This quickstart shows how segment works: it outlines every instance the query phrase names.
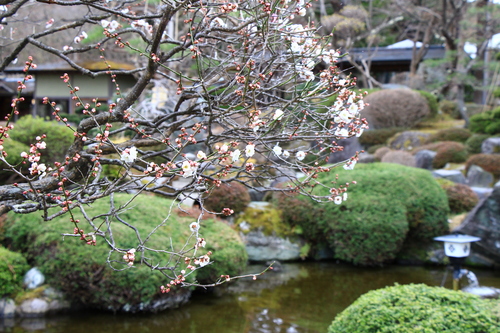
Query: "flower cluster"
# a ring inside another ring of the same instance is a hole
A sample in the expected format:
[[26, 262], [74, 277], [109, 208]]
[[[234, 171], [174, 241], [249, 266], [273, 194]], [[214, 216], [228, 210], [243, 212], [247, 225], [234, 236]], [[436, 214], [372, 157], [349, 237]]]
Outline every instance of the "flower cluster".
[[135, 259], [135, 254], [136, 250], [134, 249], [129, 249], [123, 256], [123, 260], [128, 263], [126, 264], [129, 266], [133, 266]]

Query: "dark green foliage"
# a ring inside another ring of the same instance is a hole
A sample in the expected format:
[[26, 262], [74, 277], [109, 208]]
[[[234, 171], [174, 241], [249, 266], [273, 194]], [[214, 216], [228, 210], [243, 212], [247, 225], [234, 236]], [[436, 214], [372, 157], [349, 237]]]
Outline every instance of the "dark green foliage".
[[[120, 271], [114, 271], [108, 267], [106, 260], [110, 249], [103, 239], [97, 237], [97, 246], [86, 245], [77, 237], [68, 237], [62, 238], [61, 233], [72, 233], [73, 227], [66, 215], [48, 222], [43, 222], [38, 214], [10, 214], [6, 227], [6, 235], [16, 249], [22, 250], [31, 262], [40, 268], [50, 284], [64, 291], [72, 300], [88, 306], [116, 311], [126, 304], [137, 305], [141, 303], [171, 297], [188, 292], [185, 288], [176, 288], [167, 294], [160, 294], [160, 286], [171, 282], [158, 271], [152, 272], [150, 268], [140, 264], [142, 254], [137, 251], [134, 267]], [[206, 239], [207, 247], [198, 251], [197, 255], [203, 255], [209, 250], [213, 251], [212, 264], [194, 272], [187, 279], [191, 282], [198, 274], [206, 280], [209, 276], [225, 274], [237, 274], [246, 264], [246, 251], [237, 234], [225, 223], [212, 220], [205, 220], [201, 222], [200, 236]], [[138, 229], [143, 240], [168, 214], [172, 201], [158, 197], [145, 195], [135, 198], [133, 208], [120, 212], [120, 217]], [[144, 245], [149, 248], [168, 250], [180, 250], [191, 233], [189, 226], [193, 219], [172, 214], [166, 223], [158, 229]], [[138, 246], [138, 238], [133, 230], [112, 219], [113, 233], [117, 246], [125, 251]], [[144, 255], [152, 264], [166, 265], [170, 258], [168, 254], [145, 250]], [[110, 206], [106, 198], [85, 208], [95, 215], [106, 212]], [[118, 269], [128, 268], [122, 260], [123, 253], [110, 253], [110, 260], [117, 260], [112, 266]], [[132, 196], [123, 194], [114, 196], [117, 208]], [[96, 225], [106, 226], [102, 220], [95, 220]], [[75, 218], [83, 220], [81, 214], [75, 211]], [[184, 256], [192, 255], [191, 251]]]
[[247, 207], [251, 200], [248, 190], [245, 186], [237, 182], [232, 182], [230, 183], [225, 183], [218, 187], [215, 187], [204, 201], [205, 207], [209, 210], [216, 213], [220, 213], [224, 208], [229, 208], [233, 210], [237, 214], [243, 211]]
[[468, 212], [478, 203], [479, 199], [476, 193], [468, 186], [464, 184], [459, 184], [457, 183], [452, 186], [448, 186], [444, 188], [446, 192], [448, 199], [450, 210], [452, 213], [457, 214]]
[[336, 317], [328, 329], [328, 333], [400, 333], [404, 332], [421, 333], [433, 333], [437, 332], [456, 333], [500, 333], [500, 322], [493, 312], [493, 303], [488, 300], [483, 300], [474, 295], [438, 287], [431, 287], [421, 284], [416, 285], [398, 285], [368, 292], [362, 296]]
[[470, 117], [470, 121], [469, 128], [471, 132], [478, 133], [487, 134], [491, 135], [500, 134], [500, 107], [495, 108], [495, 109], [476, 114]]
[[429, 107], [430, 111], [429, 117], [431, 118], [437, 115], [439, 110], [439, 106], [438, 101], [435, 95], [426, 91], [420, 90], [415, 90], [426, 99]]
[[[373, 163], [369, 164], [358, 164], [353, 171], [337, 169], [328, 174], [321, 174], [317, 179], [322, 183], [327, 184], [335, 180], [335, 174], [339, 174], [338, 185], [355, 180], [359, 184], [348, 186], [348, 199], [339, 206], [333, 203], [319, 204], [303, 197], [278, 198], [277, 203], [282, 210], [284, 220], [292, 225], [300, 226], [307, 241], [312, 244], [327, 242], [334, 252], [336, 258], [361, 265], [378, 265], [393, 260], [407, 237], [423, 242], [431, 242], [433, 237], [447, 232], [448, 228], [447, 222], [448, 206], [446, 195], [428, 171], [394, 164]], [[318, 194], [326, 195], [324, 189], [317, 189]]]
[[484, 134], [473, 134], [465, 143], [468, 154], [472, 155], [473, 154], [479, 154], [482, 152], [481, 147], [482, 143], [491, 136]]
[[448, 129], [443, 129], [431, 135], [428, 140], [429, 143], [441, 141], [452, 141], [456, 142], [465, 143], [471, 136], [470, 130], [463, 128], [446, 128]]
[[368, 147], [375, 145], [385, 145], [388, 139], [392, 137], [396, 134], [407, 130], [403, 128], [383, 128], [381, 129], [376, 129], [364, 131], [362, 135], [358, 139], [361, 144]]
[[4, 296], [10, 296], [14, 293], [20, 291], [22, 286], [22, 280], [24, 275], [29, 268], [26, 260], [21, 254], [10, 251], [0, 245], [0, 299]]
[[500, 155], [496, 154], [477, 154], [469, 157], [465, 164], [467, 173], [471, 165], [476, 165], [480, 167], [484, 170], [493, 174], [496, 178], [500, 177]]
[[370, 146], [367, 150], [367, 151], [369, 154], [373, 154], [380, 148], [386, 147], [386, 145], [384, 144], [377, 144], [379, 145]]
[[64, 162], [66, 150], [74, 140], [73, 131], [55, 121], [49, 121], [39, 117], [35, 118], [31, 116], [24, 116], [15, 123], [15, 131], [9, 132], [12, 139], [28, 146], [32, 144], [36, 143], [36, 137], [45, 134], [48, 136], [42, 141], [45, 141], [47, 148], [41, 151], [41, 163], [51, 163], [57, 161]]

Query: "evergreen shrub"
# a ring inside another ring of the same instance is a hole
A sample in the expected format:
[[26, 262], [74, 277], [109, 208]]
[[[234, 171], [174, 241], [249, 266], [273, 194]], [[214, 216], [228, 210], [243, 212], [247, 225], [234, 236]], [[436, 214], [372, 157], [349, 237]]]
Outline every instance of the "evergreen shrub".
[[458, 114], [458, 107], [456, 102], [448, 100], [441, 100], [443, 101], [439, 102], [439, 107], [442, 113], [445, 114], [455, 116]]
[[433, 168], [438, 169], [442, 168], [448, 163], [462, 163], [466, 161], [468, 156], [467, 150], [464, 144], [458, 142], [448, 141], [444, 141], [442, 142], [438, 142], [427, 144], [418, 148], [413, 151], [414, 154], [421, 150], [428, 150], [435, 151], [436, 155], [433, 161]]
[[42, 141], [45, 141], [47, 148], [43, 150], [40, 150], [41, 156], [41, 163], [52, 163], [56, 161], [64, 162], [65, 158], [65, 152], [73, 142], [74, 138], [73, 131], [67, 128], [56, 121], [51, 121], [38, 117], [35, 118], [30, 115], [20, 118], [15, 124], [15, 131], [9, 132], [10, 138], [23, 144], [29, 147], [32, 144], [36, 143], [36, 137], [45, 134], [47, 137]]
[[220, 213], [225, 208], [230, 208], [237, 214], [245, 210], [251, 200], [248, 190], [245, 186], [237, 182], [223, 183], [219, 187], [215, 187], [211, 192], [209, 196], [204, 199], [204, 205], [209, 210], [216, 213]]
[[370, 126], [374, 129], [397, 127], [402, 127], [411, 128], [415, 126], [420, 122], [430, 115], [430, 109], [427, 100], [417, 92], [409, 89], [388, 89], [371, 93], [363, 99], [369, 105], [365, 107], [361, 114], [368, 119]]
[[469, 128], [471, 132], [485, 134], [493, 135], [500, 134], [500, 107], [495, 108], [495, 109], [476, 114], [470, 117]]
[[24, 275], [27, 271], [29, 267], [25, 258], [19, 253], [14, 252], [10, 251], [2, 246], [0, 246], [0, 299], [4, 296], [11, 296], [22, 289], [22, 282]]
[[468, 154], [472, 155], [475, 154], [479, 154], [483, 151], [481, 147], [483, 142], [490, 137], [489, 135], [485, 134], [473, 134], [465, 143]]
[[[334, 252], [335, 258], [360, 265], [380, 265], [394, 259], [406, 239], [411, 238], [423, 243], [432, 242], [432, 238], [448, 231], [447, 216], [449, 209], [445, 193], [428, 171], [390, 163], [371, 163], [369, 164], [357, 164], [354, 170], [337, 169], [333, 172], [320, 174], [317, 179], [321, 183], [335, 182], [341, 185], [356, 179], [358, 185], [350, 185], [348, 189], [348, 199], [338, 206], [333, 202], [326, 204], [319, 204], [305, 197], [292, 197], [278, 198], [276, 203], [283, 212], [283, 219], [293, 226], [299, 225], [307, 242], [311, 244], [320, 244], [327, 243]], [[317, 187], [314, 193], [326, 195], [326, 189]]]
[[429, 117], [434, 117], [438, 114], [439, 110], [439, 104], [436, 96], [433, 94], [429, 92], [421, 90], [416, 90], [420, 95], [426, 99], [430, 110], [430, 114]]
[[427, 142], [430, 143], [441, 141], [452, 141], [456, 142], [465, 143], [471, 136], [470, 130], [463, 128], [446, 128], [448, 129], [443, 129], [433, 134], [428, 138]]
[[363, 132], [363, 133], [358, 139], [359, 143], [367, 147], [373, 146], [375, 145], [386, 144], [387, 140], [396, 134], [407, 130], [403, 128], [382, 128], [380, 129], [371, 129]]
[[409, 285], [398, 285], [368, 292], [360, 297], [352, 304], [335, 318], [328, 329], [328, 333], [398, 333], [402, 332], [423, 333], [445, 332], [454, 333], [500, 333], [500, 320], [493, 312], [493, 301], [481, 299], [477, 296], [459, 291], [455, 291], [439, 287], [432, 287], [421, 284], [411, 284]]
[[[145, 305], [171, 298], [182, 297], [191, 291], [186, 288], [175, 288], [168, 294], [160, 294], [160, 286], [169, 283], [161, 273], [141, 264], [141, 251], [136, 252], [136, 261], [128, 270], [122, 259], [123, 253], [116, 252], [109, 254], [110, 248], [104, 240], [97, 238], [97, 246], [88, 246], [77, 237], [62, 237], [61, 233], [72, 233], [73, 227], [67, 215], [59, 217], [49, 222], [43, 222], [39, 214], [9, 214], [6, 226], [6, 236], [14, 248], [25, 253], [29, 261], [38, 267], [45, 275], [49, 284], [64, 291], [73, 301], [91, 307], [119, 312], [128, 306], [139, 308], [140, 303]], [[246, 264], [247, 258], [245, 248], [236, 232], [223, 222], [214, 220], [201, 220], [200, 236], [206, 239], [206, 248], [198, 250], [198, 256], [212, 250], [211, 264], [193, 272], [186, 280], [192, 281], [196, 278], [201, 281], [208, 281], [223, 274], [234, 275], [240, 273]], [[160, 197], [141, 195], [135, 199], [133, 208], [123, 210], [120, 214], [120, 218], [137, 228], [142, 240], [163, 220], [173, 202]], [[189, 227], [194, 218], [182, 217], [172, 213], [166, 224], [158, 228], [145, 244], [145, 247], [167, 250], [180, 249], [191, 235]], [[116, 246], [125, 251], [138, 246], [139, 241], [135, 231], [111, 219]], [[169, 255], [145, 249], [144, 255], [152, 264], [168, 265]], [[108, 199], [102, 199], [85, 208], [95, 215], [108, 212], [109, 207]], [[131, 195], [122, 194], [114, 196], [116, 208], [130, 199]], [[108, 255], [110, 260], [117, 260], [112, 265], [121, 272], [112, 270], [106, 262]], [[106, 224], [103, 220], [93, 222], [97, 225], [102, 225], [102, 230], [106, 232]], [[75, 218], [83, 220], [82, 214], [74, 210]]]

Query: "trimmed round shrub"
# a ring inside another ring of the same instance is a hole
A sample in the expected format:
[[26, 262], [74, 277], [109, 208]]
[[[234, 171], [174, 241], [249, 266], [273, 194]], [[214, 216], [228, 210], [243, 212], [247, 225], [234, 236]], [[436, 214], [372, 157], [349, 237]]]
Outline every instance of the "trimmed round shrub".
[[470, 130], [463, 128], [449, 128], [447, 129], [439, 130], [439, 131], [431, 135], [427, 141], [429, 143], [441, 141], [452, 141], [456, 142], [465, 143], [471, 136]]
[[366, 117], [371, 127], [375, 129], [397, 127], [402, 127], [411, 128], [430, 115], [430, 111], [427, 100], [417, 92], [409, 89], [388, 89], [374, 92], [365, 97], [364, 101], [368, 104], [362, 112], [362, 116]]
[[368, 147], [382, 144], [386, 144], [387, 140], [392, 137], [396, 134], [406, 130], [403, 128], [383, 128], [381, 129], [371, 129], [363, 132], [363, 134], [358, 139], [359, 143], [363, 145]]
[[468, 212], [473, 209], [479, 200], [477, 194], [468, 186], [464, 184], [458, 184], [458, 183], [451, 186], [444, 188], [446, 192], [448, 199], [450, 210], [452, 213], [457, 214]]
[[[6, 160], [10, 164], [16, 166], [20, 164], [24, 160], [21, 156], [21, 152], [29, 152], [30, 147], [20, 142], [8, 138], [4, 140], [3, 144], [4, 150], [7, 154]], [[1, 160], [0, 163], [0, 179], [6, 181], [9, 177], [14, 176], [12, 172], [5, 170], [6, 166]]]
[[15, 130], [9, 132], [10, 138], [23, 144], [29, 146], [32, 144], [36, 143], [36, 137], [45, 134], [47, 137], [42, 141], [45, 141], [47, 148], [43, 150], [40, 150], [42, 163], [52, 163], [56, 161], [64, 162], [66, 150], [73, 143], [74, 139], [73, 131], [72, 131], [57, 121], [50, 121], [39, 117], [34, 118], [31, 115], [20, 118], [15, 124]]
[[377, 161], [380, 161], [387, 153], [391, 152], [391, 149], [387, 147], [381, 147], [374, 152], [374, 156]]
[[465, 162], [468, 156], [466, 146], [458, 142], [448, 141], [438, 142], [424, 145], [416, 149], [411, 153], [415, 154], [421, 150], [428, 150], [435, 151], [436, 155], [433, 161], [433, 168], [438, 169], [442, 168], [448, 163], [461, 163]]
[[435, 95], [429, 92], [421, 90], [416, 90], [420, 95], [426, 99], [430, 110], [430, 114], [429, 117], [433, 117], [437, 115], [439, 110], [439, 106], [437, 98]]
[[380, 161], [384, 163], [393, 163], [407, 166], [414, 167], [416, 166], [416, 161], [414, 156], [410, 153], [405, 151], [397, 150], [393, 150], [388, 152], [382, 157]]
[[[335, 258], [360, 265], [373, 266], [392, 261], [400, 250], [405, 240], [413, 239], [422, 243], [433, 243], [433, 237], [448, 232], [447, 216], [449, 209], [445, 193], [428, 171], [390, 163], [371, 163], [369, 164], [357, 164], [354, 170], [335, 169], [332, 173], [321, 173], [317, 179], [320, 183], [327, 184], [334, 182], [341, 185], [356, 179], [357, 185], [350, 185], [347, 192], [349, 198], [338, 206], [334, 203], [320, 204], [306, 197], [288, 197], [284, 200], [277, 200], [277, 204], [283, 211], [283, 219], [293, 226], [297, 225], [302, 229], [304, 238], [311, 244], [328, 244], [333, 251]], [[317, 187], [313, 193], [328, 196], [328, 189]]]
[[500, 333], [500, 321], [493, 311], [493, 302], [481, 299], [477, 296], [459, 291], [455, 291], [439, 287], [430, 287], [423, 284], [411, 284], [409, 285], [399, 285], [371, 291], [363, 295], [336, 317], [328, 329], [328, 333], [397, 333], [401, 332], [424, 333], [438, 332], [469, 333]]
[[458, 111], [458, 107], [456, 102], [447, 100], [443, 100], [439, 103], [439, 107], [442, 113], [445, 114], [453, 116], [456, 118], [456, 115], [459, 114]]
[[496, 154], [477, 154], [469, 157], [466, 162], [466, 171], [467, 173], [471, 165], [476, 165], [480, 167], [484, 170], [493, 174], [496, 178], [500, 178], [500, 155]]
[[475, 154], [480, 154], [482, 151], [481, 147], [483, 142], [490, 137], [489, 135], [485, 134], [473, 134], [465, 143], [468, 154], [472, 155]]
[[25, 258], [19, 253], [13, 252], [1, 246], [0, 247], [0, 299], [4, 296], [10, 296], [22, 289], [22, 282], [24, 275], [27, 271], [29, 267]]
[[471, 132], [485, 134], [493, 135], [500, 134], [500, 107], [495, 108], [495, 109], [476, 114], [470, 117], [469, 128]]
[[[49, 222], [43, 222], [38, 214], [10, 214], [6, 226], [6, 236], [14, 248], [23, 251], [29, 260], [43, 272], [47, 279], [48, 283], [62, 290], [75, 302], [91, 307], [114, 311], [129, 309], [128, 311], [159, 310], [178, 305], [179, 299], [187, 299], [191, 290], [187, 288], [173, 288], [170, 293], [164, 294], [160, 293], [160, 286], [171, 282], [159, 271], [155, 271], [140, 262], [147, 259], [152, 265], [173, 266], [177, 258], [173, 257], [171, 262], [168, 253], [152, 251], [147, 248], [169, 251], [182, 249], [186, 241], [192, 235], [189, 226], [193, 221], [193, 217], [181, 217], [172, 213], [166, 223], [157, 229], [144, 245], [144, 255], [140, 251], [140, 243], [136, 232], [111, 218], [114, 239], [117, 247], [125, 251], [132, 248], [137, 248], [135, 264], [129, 268], [122, 258], [124, 253], [120, 252], [109, 253], [110, 248], [102, 238], [97, 238], [97, 246], [88, 246], [77, 237], [61, 237], [61, 233], [72, 233], [73, 227], [67, 215], [59, 217]], [[204, 282], [212, 280], [214, 276], [239, 274], [246, 265], [247, 257], [244, 245], [237, 233], [224, 222], [213, 220], [201, 220], [200, 236], [206, 239], [206, 248], [198, 249], [197, 256], [203, 255], [208, 251], [212, 251], [211, 264], [193, 272], [186, 278], [188, 282], [197, 279]], [[134, 207], [120, 211], [120, 218], [134, 226], [143, 241], [154, 228], [164, 220], [172, 201], [160, 197], [141, 195], [134, 200]], [[94, 215], [109, 212], [109, 199], [102, 199], [85, 208]], [[132, 197], [127, 194], [116, 194], [114, 206], [118, 207]], [[185, 267], [184, 256], [192, 256], [192, 251], [182, 255], [179, 271]], [[101, 225], [106, 235], [106, 224], [104, 219], [93, 221], [97, 225]], [[84, 220], [81, 213], [74, 211], [75, 219]], [[113, 267], [119, 271], [112, 270], [106, 261], [108, 257]], [[154, 304], [164, 304], [155, 308], [147, 308]]]
[[230, 208], [237, 214], [243, 211], [247, 207], [251, 200], [248, 190], [245, 186], [237, 182], [232, 182], [230, 183], [224, 183], [219, 186], [214, 188], [211, 192], [204, 200], [204, 206], [209, 210], [216, 213], [220, 213], [225, 208]]

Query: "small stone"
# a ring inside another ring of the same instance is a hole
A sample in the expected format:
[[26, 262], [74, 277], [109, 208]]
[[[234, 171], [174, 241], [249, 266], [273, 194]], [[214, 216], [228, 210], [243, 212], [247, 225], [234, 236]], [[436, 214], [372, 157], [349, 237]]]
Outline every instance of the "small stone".
[[48, 302], [43, 299], [37, 298], [33, 299], [29, 299], [22, 302], [18, 309], [20, 315], [26, 317], [35, 317], [44, 316], [49, 310], [49, 306]]
[[12, 299], [7, 298], [3, 298], [1, 299], [0, 300], [0, 318], [10, 318], [14, 317], [16, 308], [15, 303]]

